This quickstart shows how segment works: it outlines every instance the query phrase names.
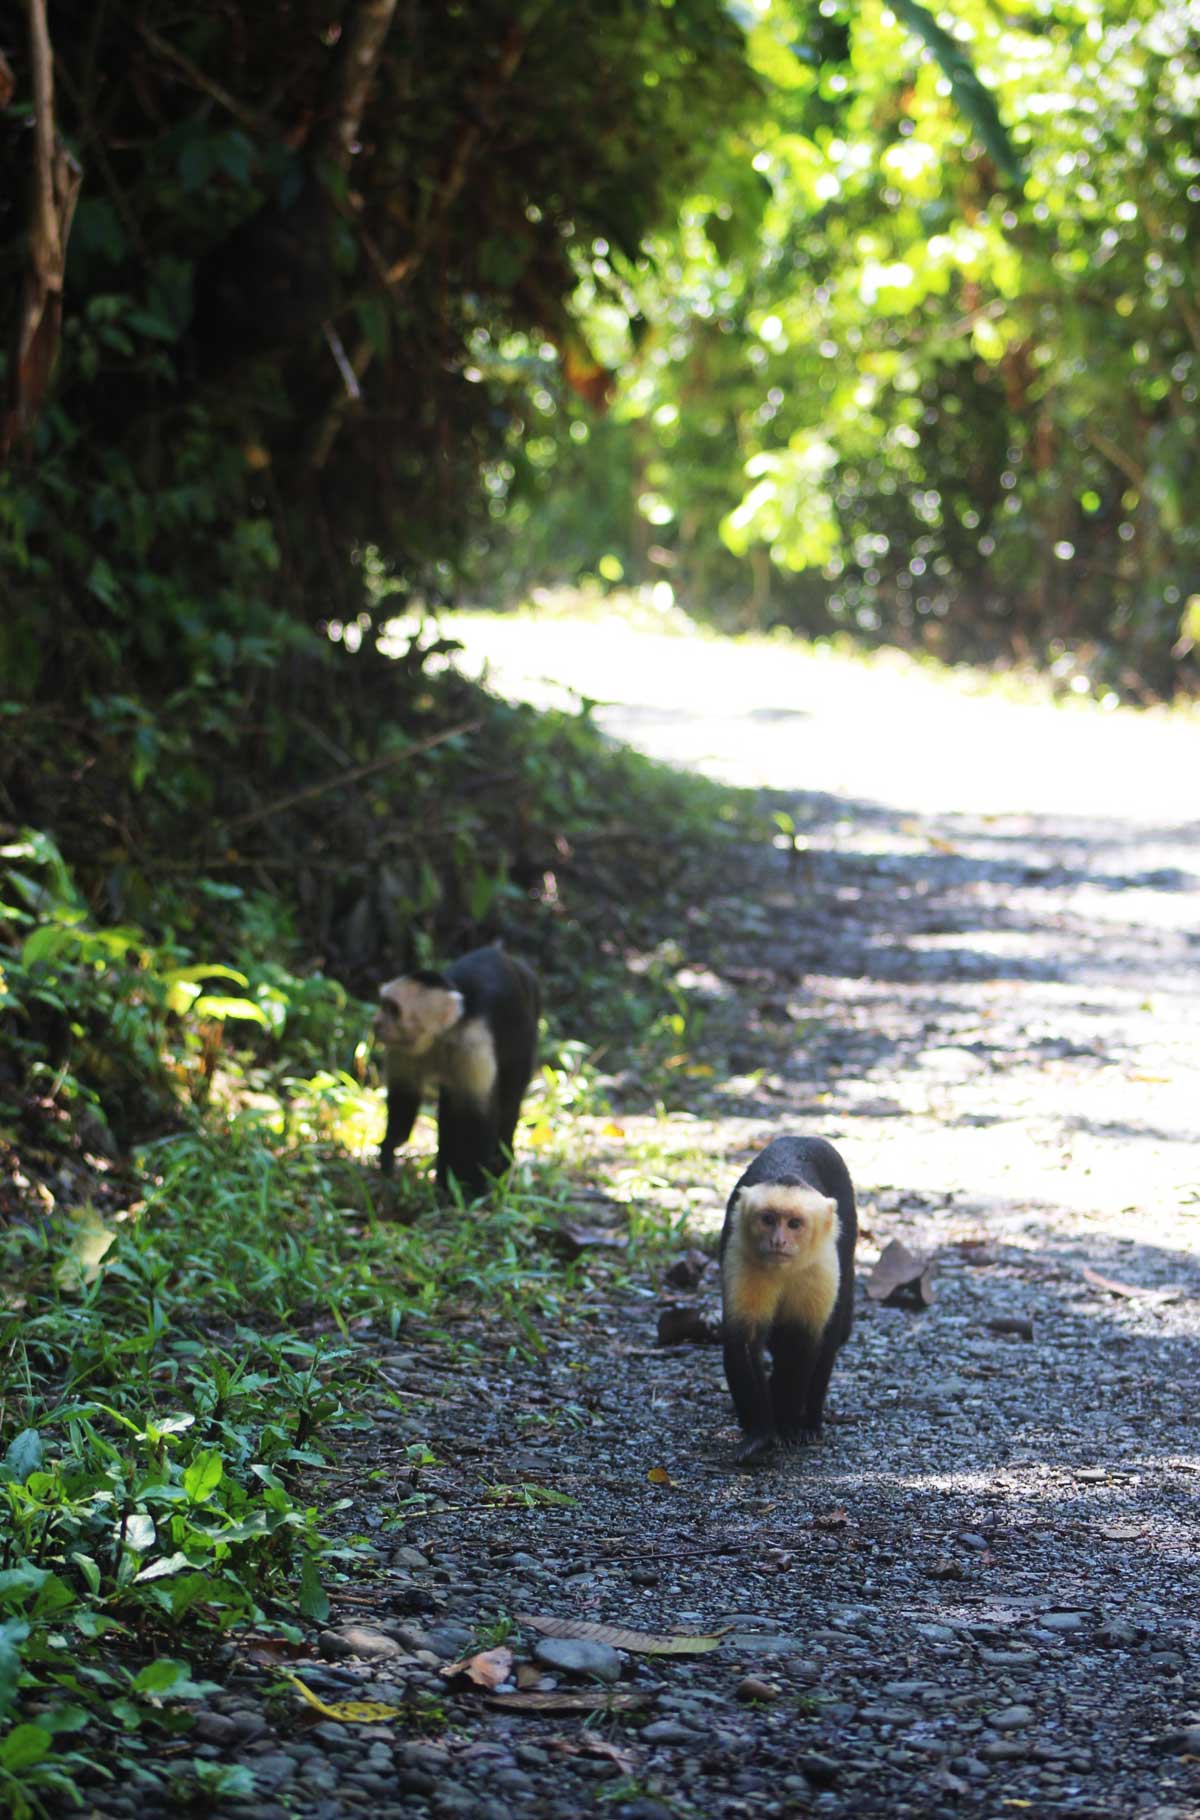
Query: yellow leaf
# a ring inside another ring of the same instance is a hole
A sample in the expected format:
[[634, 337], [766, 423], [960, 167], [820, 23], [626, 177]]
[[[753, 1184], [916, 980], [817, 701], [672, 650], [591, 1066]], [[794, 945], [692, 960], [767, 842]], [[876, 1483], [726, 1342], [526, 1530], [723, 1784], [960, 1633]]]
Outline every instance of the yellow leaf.
[[371, 1701], [350, 1701], [327, 1704], [311, 1691], [301, 1678], [285, 1671], [285, 1677], [300, 1693], [307, 1702], [329, 1719], [350, 1723], [373, 1723], [402, 1716], [404, 1708]]
[[530, 1147], [537, 1149], [541, 1149], [550, 1145], [553, 1140], [553, 1129], [548, 1123], [542, 1122], [532, 1128], [526, 1135], [525, 1140]]
[[668, 1470], [661, 1466], [655, 1466], [647, 1471], [647, 1478], [650, 1483], [657, 1485], [671, 1486], [672, 1481]]
[[74, 1229], [71, 1234], [69, 1252], [56, 1264], [54, 1276], [57, 1287], [66, 1290], [82, 1290], [94, 1282], [100, 1273], [103, 1260], [117, 1237], [92, 1204], [87, 1202], [69, 1211]]
[[715, 1071], [712, 1065], [701, 1063], [695, 1063], [688, 1066], [684, 1071], [689, 1078], [697, 1078], [712, 1077]]
[[600, 1135], [621, 1140], [625, 1138], [625, 1129], [611, 1119], [602, 1127]]

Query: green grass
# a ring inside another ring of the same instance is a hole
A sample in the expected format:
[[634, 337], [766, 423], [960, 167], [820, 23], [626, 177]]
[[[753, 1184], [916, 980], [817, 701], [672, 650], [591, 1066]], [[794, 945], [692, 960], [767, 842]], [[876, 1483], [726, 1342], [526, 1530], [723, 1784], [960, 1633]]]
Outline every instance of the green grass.
[[[366, 1424], [380, 1392], [372, 1358], [390, 1333], [464, 1349], [463, 1325], [443, 1326], [446, 1311], [467, 1309], [516, 1349], [537, 1350], [542, 1323], [571, 1319], [590, 1267], [621, 1275], [638, 1268], [672, 1228], [640, 1214], [629, 1254], [565, 1263], [552, 1243], [557, 1223], [574, 1212], [572, 1178], [550, 1159], [519, 1168], [486, 1214], [432, 1208], [427, 1178], [408, 1167], [386, 1195], [378, 1173], [308, 1135], [281, 1141], [264, 1123], [210, 1120], [203, 1127], [158, 1141], [139, 1152], [130, 1204], [101, 1212], [91, 1205], [0, 1233], [0, 1708], [13, 1726], [0, 1740], [0, 1796], [18, 1816], [59, 1811], [92, 1761], [77, 1732], [102, 1763], [149, 1761], [204, 1685], [194, 1668], [229, 1630], [268, 1622], [277, 1633], [327, 1617], [329, 1586], [361, 1565], [357, 1544], [336, 1539], [338, 1503], [319, 1508], [311, 1494], [348, 1427]], [[556, 1147], [581, 1147], [571, 1121], [603, 1109], [574, 1066], [562, 1094], [585, 1112], [563, 1106], [550, 1068], [531, 1128], [553, 1102]], [[210, 1795], [211, 1767], [191, 1758], [175, 1766], [181, 1800]], [[661, 1170], [661, 1138], [621, 1151], [623, 1169]], [[546, 1501], [539, 1486], [492, 1485], [482, 1494], [508, 1504]]]

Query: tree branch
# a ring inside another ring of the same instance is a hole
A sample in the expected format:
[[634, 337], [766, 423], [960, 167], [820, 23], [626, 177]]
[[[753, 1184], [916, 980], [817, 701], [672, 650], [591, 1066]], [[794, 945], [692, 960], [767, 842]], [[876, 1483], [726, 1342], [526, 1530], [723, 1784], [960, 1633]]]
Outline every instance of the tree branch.
[[356, 151], [362, 119], [383, 47], [395, 13], [396, 0], [359, 0], [343, 28], [336, 71], [336, 95], [331, 115], [316, 145], [315, 151], [344, 172]]
[[57, 134], [54, 115], [53, 58], [44, 0], [28, 0], [29, 44], [33, 97], [34, 142], [26, 268], [21, 309], [11, 364], [8, 411], [0, 425], [0, 459], [33, 430], [47, 391], [59, 346], [66, 247], [83, 173]]

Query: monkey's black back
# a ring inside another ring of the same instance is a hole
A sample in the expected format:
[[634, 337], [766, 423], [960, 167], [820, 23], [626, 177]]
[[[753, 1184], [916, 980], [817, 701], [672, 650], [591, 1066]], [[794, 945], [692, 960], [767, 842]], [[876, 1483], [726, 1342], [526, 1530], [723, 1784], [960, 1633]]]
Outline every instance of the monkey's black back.
[[541, 995], [538, 978], [527, 965], [495, 944], [468, 953], [446, 966], [443, 979], [463, 996], [463, 1022], [478, 1018], [486, 1024], [494, 1047], [496, 1063], [495, 1099], [486, 1123], [490, 1128], [482, 1137], [474, 1133], [474, 1120], [465, 1140], [460, 1132], [461, 1114], [444, 1092], [439, 1101], [439, 1128], [446, 1121], [447, 1146], [439, 1145], [439, 1178], [451, 1169], [470, 1193], [483, 1191], [483, 1168], [494, 1175], [503, 1165], [503, 1151], [511, 1152], [521, 1104], [535, 1068]]
[[857, 1236], [857, 1216], [854, 1188], [846, 1165], [836, 1148], [824, 1138], [783, 1136], [774, 1139], [751, 1162], [737, 1182], [729, 1198], [720, 1243], [720, 1253], [723, 1258], [732, 1226], [732, 1212], [739, 1190], [761, 1183], [811, 1188], [836, 1201], [838, 1210], [838, 1235], [839, 1285], [832, 1323], [834, 1344], [839, 1347], [851, 1333], [854, 1297], [854, 1259]]

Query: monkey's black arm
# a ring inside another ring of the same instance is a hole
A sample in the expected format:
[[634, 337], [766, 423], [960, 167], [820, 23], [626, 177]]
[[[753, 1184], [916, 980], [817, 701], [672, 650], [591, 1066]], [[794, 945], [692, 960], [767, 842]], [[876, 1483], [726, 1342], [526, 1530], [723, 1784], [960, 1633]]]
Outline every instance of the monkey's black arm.
[[762, 1345], [749, 1328], [739, 1325], [726, 1333], [724, 1341], [724, 1361], [726, 1376], [739, 1423], [748, 1438], [736, 1455], [740, 1463], [769, 1447], [775, 1436], [775, 1424], [771, 1396], [763, 1360]]
[[380, 1158], [381, 1171], [385, 1176], [394, 1173], [394, 1152], [397, 1146], [407, 1142], [420, 1107], [420, 1093], [405, 1085], [394, 1084], [389, 1086], [387, 1094], [387, 1120]]

